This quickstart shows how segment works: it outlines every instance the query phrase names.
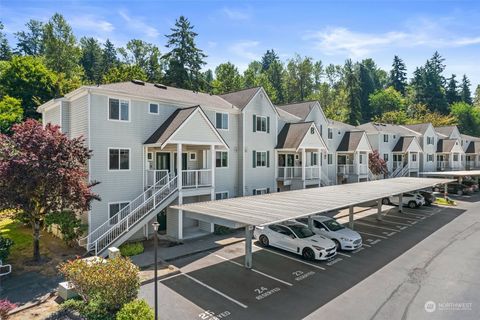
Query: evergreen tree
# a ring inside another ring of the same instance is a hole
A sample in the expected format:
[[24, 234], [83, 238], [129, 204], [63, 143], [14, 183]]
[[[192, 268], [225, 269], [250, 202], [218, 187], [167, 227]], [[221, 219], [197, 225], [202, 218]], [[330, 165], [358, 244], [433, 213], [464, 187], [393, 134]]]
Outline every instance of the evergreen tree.
[[360, 97], [361, 93], [360, 82], [358, 76], [358, 71], [355, 70], [355, 67], [351, 59], [348, 59], [345, 64], [343, 72], [344, 76], [344, 84], [347, 97], [347, 104], [349, 108], [348, 121], [351, 125], [359, 125], [362, 119], [361, 108], [361, 104]]
[[475, 94], [473, 104], [476, 107], [480, 107], [480, 85], [477, 85], [475, 92]]
[[247, 68], [244, 72], [243, 76], [244, 78], [244, 87], [249, 88], [257, 86], [258, 81], [257, 80], [260, 76], [262, 72], [262, 64], [258, 61], [255, 60], [250, 63]]
[[131, 65], [136, 65], [142, 69], [147, 76], [147, 80], [151, 82], [160, 82], [162, 77], [161, 58], [160, 51], [157, 46], [138, 39], [132, 39], [127, 43], [125, 48], [120, 48], [119, 51], [122, 57], [124, 62]]
[[47, 65], [49, 68], [56, 72], [63, 73], [69, 78], [79, 74], [78, 65], [81, 52], [71, 28], [61, 14], [55, 13], [45, 26], [44, 30], [43, 43], [45, 57]]
[[273, 49], [271, 50], [267, 50], [265, 54], [263, 56], [261, 60], [262, 66], [262, 71], [264, 71], [268, 70], [271, 64], [275, 61], [279, 62], [279, 58], [278, 56]]
[[470, 82], [466, 75], [464, 73], [462, 80], [462, 82], [460, 92], [460, 100], [468, 104], [473, 104], [470, 88]]
[[27, 31], [21, 31], [14, 33], [17, 39], [17, 43], [16, 52], [20, 54], [27, 55], [37, 56], [43, 54], [43, 49], [42, 45], [43, 37], [44, 26], [42, 22], [37, 20], [31, 19], [25, 24]]
[[209, 69], [205, 71], [203, 75], [204, 81], [204, 87], [202, 90], [202, 91], [212, 93], [212, 85], [214, 78], [213, 71], [210, 69]]
[[313, 93], [314, 86], [313, 69], [313, 63], [312, 58], [308, 57], [303, 58], [297, 54], [293, 59], [290, 59], [287, 65], [285, 78], [286, 96], [287, 102], [292, 102], [303, 101]]
[[82, 50], [82, 54], [80, 59], [80, 63], [83, 67], [85, 80], [90, 83], [99, 84], [103, 76], [102, 67], [102, 51], [101, 47], [99, 43], [95, 38], [89, 37], [83, 37], [80, 42]]
[[2, 22], [0, 20], [0, 61], [3, 60], [10, 60], [12, 56], [12, 52], [7, 39], [4, 32], [3, 33], [4, 26]]
[[176, 21], [174, 28], [171, 29], [172, 33], [166, 36], [168, 41], [166, 47], [172, 50], [163, 56], [168, 62], [168, 68], [165, 77], [167, 83], [182, 88], [189, 89], [198, 91], [204, 84], [204, 80], [200, 71], [202, 66], [206, 64], [204, 60], [207, 56], [196, 46], [195, 39], [198, 34], [193, 31], [193, 27], [189, 21], [184, 16], [180, 16]]
[[117, 55], [117, 52], [113, 43], [112, 43], [108, 38], [104, 44], [103, 43], [102, 56], [102, 74], [106, 74], [111, 68], [118, 66], [119, 62]]
[[389, 78], [388, 85], [393, 87], [396, 90], [402, 93], [403, 94], [405, 94], [405, 90], [407, 85], [407, 76], [406, 67], [402, 59], [395, 55], [393, 61], [392, 65], [392, 69], [390, 72]]
[[275, 92], [275, 96], [276, 98], [272, 101], [277, 104], [284, 103], [285, 101], [285, 95], [283, 82], [284, 78], [284, 67], [282, 63], [278, 60], [274, 60], [270, 65], [268, 69], [265, 71], [267, 78]]
[[370, 121], [372, 114], [369, 100], [369, 96], [376, 91], [376, 87], [374, 79], [374, 75], [372, 71], [368, 69], [362, 62], [357, 64], [355, 70], [358, 74], [359, 85], [360, 89], [359, 91], [359, 95], [361, 114], [362, 117], [361, 120], [362, 123]]
[[450, 105], [456, 102], [460, 101], [460, 97], [457, 88], [456, 74], [452, 74], [452, 76], [448, 79], [447, 80], [446, 97], [447, 101]]

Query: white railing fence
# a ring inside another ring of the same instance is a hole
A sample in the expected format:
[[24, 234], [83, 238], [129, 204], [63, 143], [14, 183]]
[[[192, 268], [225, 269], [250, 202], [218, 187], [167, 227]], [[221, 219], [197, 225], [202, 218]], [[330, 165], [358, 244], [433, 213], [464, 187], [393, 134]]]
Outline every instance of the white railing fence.
[[319, 168], [318, 166], [308, 166], [310, 167], [305, 167], [305, 179], [308, 180], [315, 179], [319, 179], [320, 175]]
[[368, 165], [364, 164], [360, 164], [358, 167], [358, 174], [361, 175], [367, 175], [368, 173]]
[[169, 175], [169, 170], [146, 170], [145, 175], [146, 173], [146, 180], [145, 178], [146, 186], [151, 186], [156, 184], [164, 178]]
[[301, 178], [302, 174], [302, 168], [300, 167], [279, 167], [278, 170], [278, 178], [288, 179], [297, 178]]
[[138, 222], [158, 207], [168, 197], [177, 190], [177, 177], [175, 177], [168, 181], [165, 185], [155, 192], [142, 203], [142, 205], [138, 206], [130, 212], [98, 238], [91, 244], [95, 251], [96, 256], [100, 252], [107, 248], [116, 240], [121, 236], [126, 233]]
[[354, 174], [355, 170], [355, 166], [352, 164], [338, 164], [337, 167], [337, 173], [343, 174], [345, 175], [350, 174]]
[[202, 169], [198, 170], [182, 170], [182, 187], [189, 188], [195, 188], [208, 186], [212, 186], [212, 180], [211, 169]]

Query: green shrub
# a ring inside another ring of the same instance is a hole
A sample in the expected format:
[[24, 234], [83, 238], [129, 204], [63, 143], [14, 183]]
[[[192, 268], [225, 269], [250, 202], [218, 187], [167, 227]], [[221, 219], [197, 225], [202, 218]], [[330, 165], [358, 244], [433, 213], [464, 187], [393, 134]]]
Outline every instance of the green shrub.
[[87, 303], [85, 301], [77, 299], [70, 299], [61, 304], [61, 309], [66, 310], [75, 311], [79, 314], [84, 318], [90, 320], [114, 320], [115, 316], [113, 312], [110, 311], [98, 300], [94, 298]]
[[120, 246], [120, 248], [119, 248], [122, 255], [123, 256], [127, 257], [137, 255], [144, 252], [144, 248], [143, 243], [139, 242], [135, 242], [133, 243], [127, 243]]
[[74, 285], [76, 291], [87, 305], [91, 307], [90, 303], [96, 304], [100, 307], [106, 309], [107, 312], [113, 314], [122, 308], [122, 306], [136, 298], [140, 287], [139, 272], [139, 268], [131, 262], [128, 258], [118, 257], [105, 260], [100, 259], [96, 260], [90, 260], [78, 259], [60, 264], [59, 270], [64, 276], [69, 281]]
[[3, 263], [5, 263], [10, 253], [10, 250], [11, 246], [15, 243], [9, 238], [7, 238], [0, 236], [0, 261], [1, 259]]
[[150, 320], [154, 319], [154, 313], [145, 300], [140, 300], [136, 299], [124, 305], [120, 311], [116, 314], [116, 320]]
[[219, 235], [224, 235], [232, 233], [236, 230], [234, 229], [219, 225], [214, 225], [214, 234]]
[[75, 241], [85, 232], [86, 226], [82, 224], [80, 219], [71, 211], [62, 211], [60, 212], [49, 213], [45, 218], [45, 223], [47, 226], [51, 226], [54, 224], [58, 225], [59, 229], [62, 234], [64, 242], [70, 246], [74, 245]]

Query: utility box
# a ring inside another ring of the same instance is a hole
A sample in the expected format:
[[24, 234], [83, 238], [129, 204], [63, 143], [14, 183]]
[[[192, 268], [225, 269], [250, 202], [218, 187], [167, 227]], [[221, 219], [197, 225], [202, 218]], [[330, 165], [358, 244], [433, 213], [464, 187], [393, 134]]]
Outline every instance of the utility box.
[[114, 247], [110, 247], [109, 249], [108, 247], [108, 257], [112, 259], [113, 258], [115, 258], [121, 256], [120, 250], [118, 248]]
[[67, 281], [65, 282], [60, 282], [58, 288], [58, 296], [60, 297], [64, 300], [66, 300], [77, 297], [79, 295], [75, 292], [75, 288], [74, 285]]

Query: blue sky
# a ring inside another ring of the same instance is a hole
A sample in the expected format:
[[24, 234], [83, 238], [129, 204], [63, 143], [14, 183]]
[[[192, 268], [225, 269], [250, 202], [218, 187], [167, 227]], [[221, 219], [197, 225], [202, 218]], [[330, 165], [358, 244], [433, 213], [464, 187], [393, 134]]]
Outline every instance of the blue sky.
[[20, 30], [29, 19], [47, 20], [55, 12], [61, 12], [67, 19], [77, 36], [93, 36], [102, 41], [109, 37], [118, 47], [124, 45], [129, 39], [136, 38], [157, 44], [164, 53], [165, 36], [179, 15], [185, 15], [195, 26], [195, 30], [199, 33], [198, 44], [208, 55], [208, 67], [213, 68], [221, 62], [232, 61], [243, 71], [251, 60], [257, 59], [268, 49], [272, 48], [285, 60], [297, 53], [319, 59], [324, 63], [343, 63], [348, 57], [356, 60], [371, 56], [383, 68], [389, 70], [394, 53], [398, 55], [406, 62], [409, 73], [418, 65], [423, 64], [436, 49], [445, 57], [447, 66], [446, 75], [454, 73], [459, 77], [465, 73], [469, 76], [474, 86], [480, 83], [480, 5], [475, 1], [451, 1], [439, 0], [405, 1], [401, 0], [379, 1], [304, 1], [285, 0], [241, 1], [200, 0], [194, 1], [117, 0], [101, 1], [43, 1], [0, 0], [0, 16], [11, 44], [15, 41], [13, 32]]

